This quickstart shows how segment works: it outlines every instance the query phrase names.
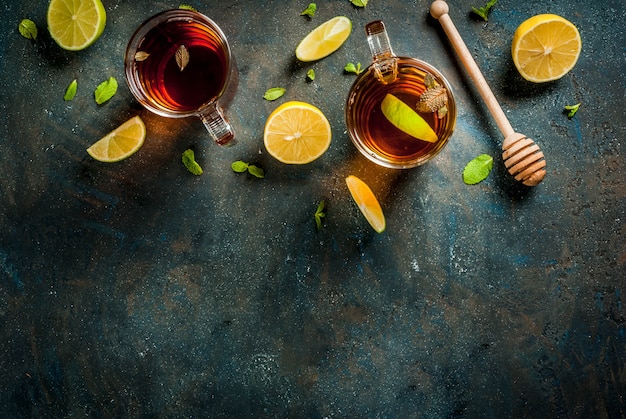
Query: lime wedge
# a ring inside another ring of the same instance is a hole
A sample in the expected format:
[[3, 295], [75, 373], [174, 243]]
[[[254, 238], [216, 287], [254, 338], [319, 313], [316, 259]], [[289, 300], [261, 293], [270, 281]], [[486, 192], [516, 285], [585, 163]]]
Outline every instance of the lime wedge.
[[384, 115], [389, 121], [393, 125], [405, 133], [415, 138], [432, 143], [436, 142], [438, 138], [436, 134], [427, 122], [415, 111], [408, 105], [398, 98], [388, 93], [381, 103], [381, 109]]
[[143, 145], [146, 135], [146, 129], [145, 125], [139, 116], [135, 116], [124, 123], [90, 146], [87, 150], [88, 154], [98, 161], [105, 162], [116, 162], [125, 159], [133, 154]]

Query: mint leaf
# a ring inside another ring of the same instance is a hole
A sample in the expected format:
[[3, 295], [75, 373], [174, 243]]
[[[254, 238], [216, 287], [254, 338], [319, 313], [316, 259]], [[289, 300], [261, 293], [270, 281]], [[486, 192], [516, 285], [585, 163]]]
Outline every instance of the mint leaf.
[[263, 98], [269, 101], [273, 101], [283, 96], [286, 91], [286, 89], [281, 87], [277, 87], [275, 88], [271, 88], [266, 91]]
[[112, 98], [116, 94], [118, 86], [117, 80], [113, 77], [110, 77], [109, 79], [101, 83], [96, 89], [94, 93], [95, 100], [98, 105], [100, 105], [106, 102]]
[[324, 201], [320, 201], [316, 210], [314, 217], [318, 230], [322, 228], [322, 218], [324, 218], [326, 214], [325, 215], [324, 209], [325, 205]]
[[315, 73], [314, 69], [309, 69], [307, 72], [307, 79], [311, 81], [314, 81], [315, 79]]
[[247, 169], [250, 174], [258, 178], [264, 178], [264, 170], [254, 165], [249, 165]]
[[303, 16], [307, 16], [311, 18], [313, 18], [315, 14], [317, 7], [315, 3], [310, 3], [307, 7], [300, 15]]
[[248, 163], [241, 161], [236, 161], [231, 164], [231, 166], [232, 170], [238, 173], [242, 173], [248, 170]]
[[67, 101], [71, 101], [75, 96], [77, 92], [77, 81], [75, 78], [68, 86], [64, 95], [64, 100]]
[[189, 149], [182, 153], [182, 161], [184, 165], [188, 170], [190, 172], [195, 175], [200, 175], [204, 172], [201, 167], [195, 160], [195, 155], [193, 150]]
[[19, 24], [18, 28], [19, 32], [24, 38], [29, 39], [36, 40], [38, 33], [37, 26], [32, 20], [28, 19], [23, 19]]
[[198, 11], [195, 8], [189, 5], [184, 4], [180, 4], [178, 8], [180, 9], [194, 11]]
[[469, 162], [465, 167], [463, 173], [463, 179], [466, 184], [471, 185], [476, 184], [482, 181], [487, 178], [493, 166], [493, 158], [486, 154], [481, 154]]
[[357, 7], [361, 7], [363, 8], [367, 5], [369, 0], [350, 0], [350, 1], [353, 5]]

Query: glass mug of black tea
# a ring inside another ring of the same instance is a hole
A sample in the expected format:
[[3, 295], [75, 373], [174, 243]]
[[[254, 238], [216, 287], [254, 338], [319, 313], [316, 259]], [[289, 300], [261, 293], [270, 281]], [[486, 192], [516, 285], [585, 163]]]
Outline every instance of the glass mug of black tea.
[[455, 127], [456, 119], [456, 107], [454, 97], [448, 82], [439, 71], [427, 63], [413, 58], [399, 57], [393, 53], [383, 21], [373, 21], [365, 27], [368, 42], [374, 61], [355, 81], [350, 90], [345, 110], [345, 117], [349, 135], [356, 148], [370, 160], [384, 167], [400, 169], [416, 167], [430, 160], [444, 148]]
[[127, 47], [125, 58], [125, 69], [127, 81], [131, 91], [137, 100], [147, 109], [161, 116], [176, 118], [198, 116], [202, 121], [216, 143], [222, 145], [228, 144], [234, 137], [233, 131], [218, 102], [226, 90], [232, 69], [232, 58], [230, 48], [222, 31], [213, 21], [199, 12], [182, 9], [164, 11], [145, 21], [133, 34]]

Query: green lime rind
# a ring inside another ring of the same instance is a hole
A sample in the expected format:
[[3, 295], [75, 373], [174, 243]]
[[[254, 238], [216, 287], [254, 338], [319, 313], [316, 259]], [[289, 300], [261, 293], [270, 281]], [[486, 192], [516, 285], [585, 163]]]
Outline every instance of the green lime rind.
[[391, 124], [405, 133], [417, 139], [433, 143], [438, 140], [437, 135], [426, 121], [415, 111], [408, 105], [398, 98], [391, 94], [387, 94], [381, 104], [381, 109], [384, 115]]

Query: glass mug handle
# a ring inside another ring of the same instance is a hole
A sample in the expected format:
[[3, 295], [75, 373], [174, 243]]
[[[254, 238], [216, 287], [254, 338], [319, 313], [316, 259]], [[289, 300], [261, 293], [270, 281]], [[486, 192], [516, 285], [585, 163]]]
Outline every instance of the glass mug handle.
[[234, 138], [234, 132], [230, 124], [224, 115], [223, 111], [216, 100], [213, 102], [205, 105], [198, 110], [198, 115], [204, 124], [205, 127], [210, 134], [213, 140], [219, 145], [232, 145]]
[[367, 24], [365, 28], [368, 43], [373, 61], [372, 65], [377, 79], [384, 84], [389, 84], [396, 80], [397, 76], [397, 58], [392, 50], [387, 32], [383, 21], [377, 20]]

